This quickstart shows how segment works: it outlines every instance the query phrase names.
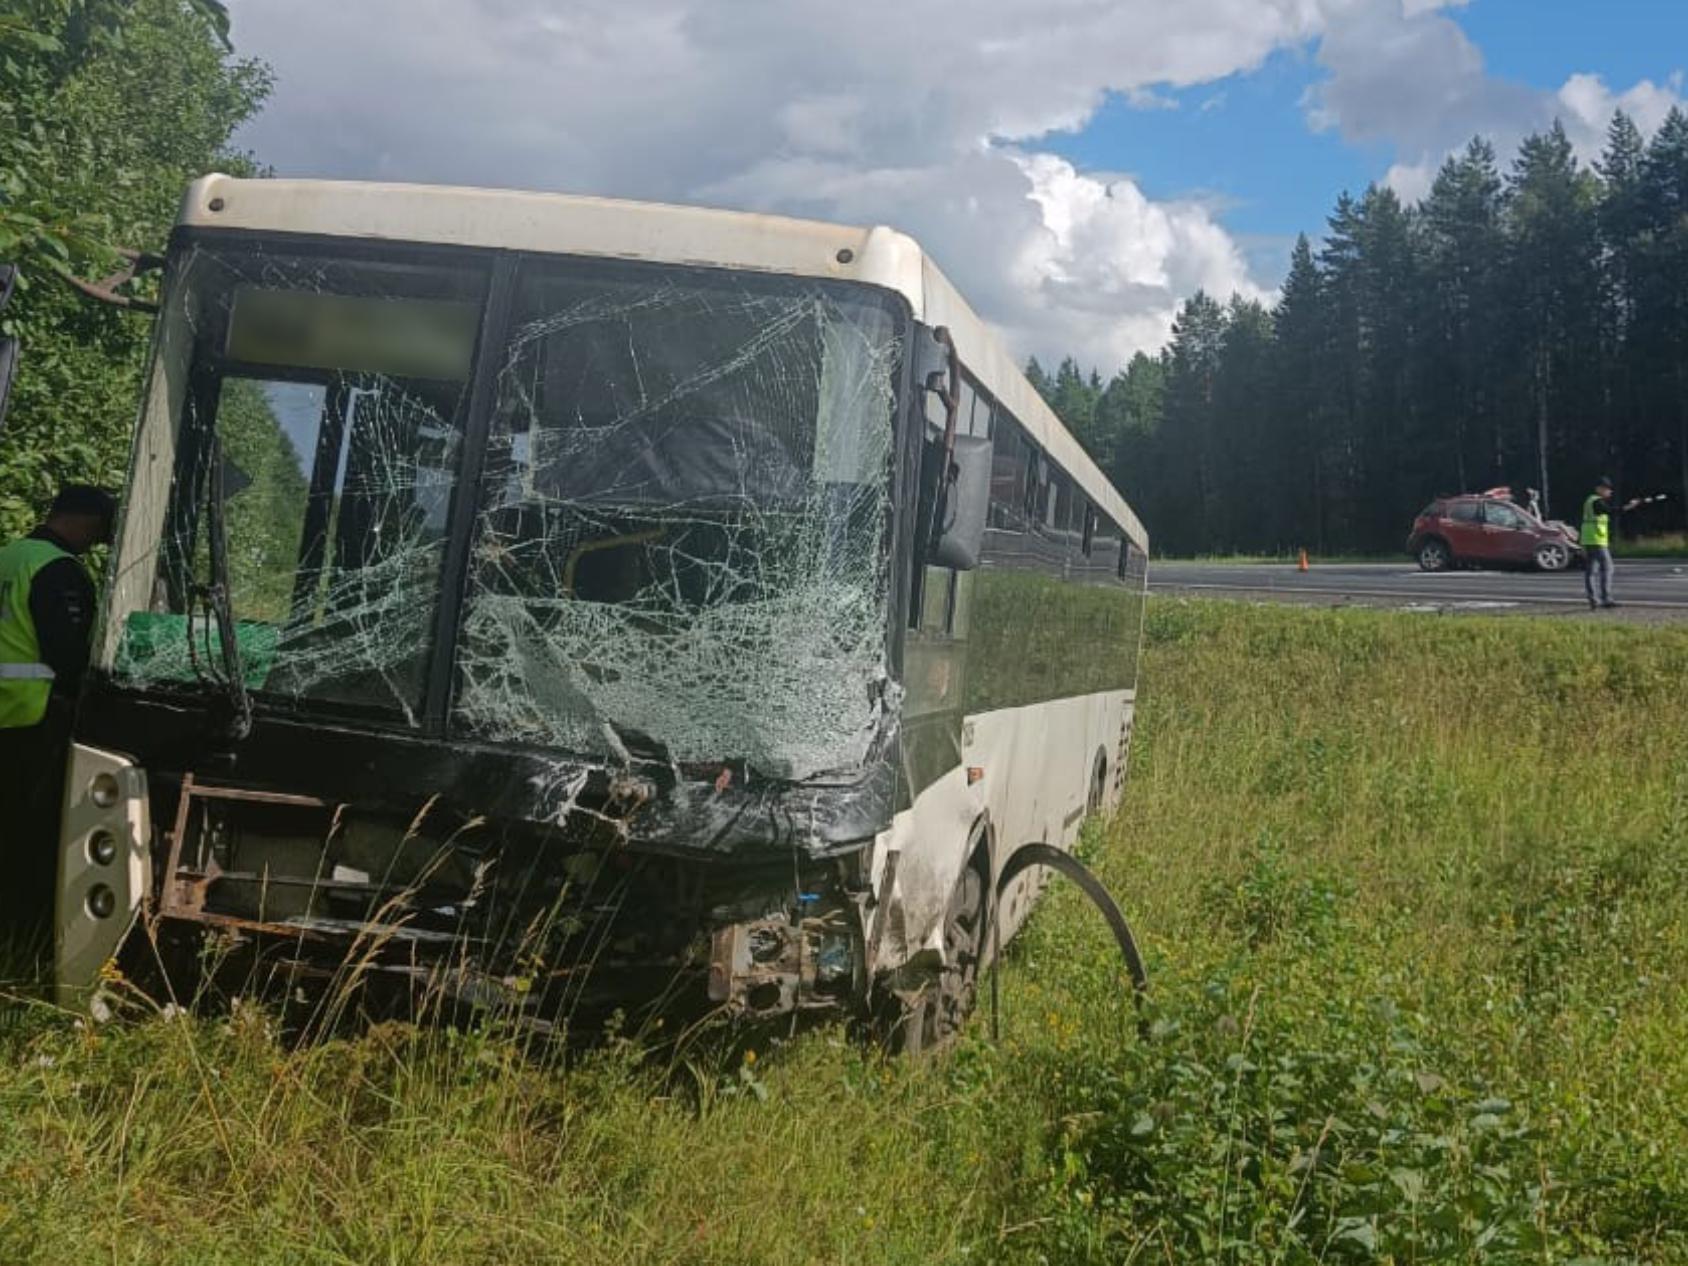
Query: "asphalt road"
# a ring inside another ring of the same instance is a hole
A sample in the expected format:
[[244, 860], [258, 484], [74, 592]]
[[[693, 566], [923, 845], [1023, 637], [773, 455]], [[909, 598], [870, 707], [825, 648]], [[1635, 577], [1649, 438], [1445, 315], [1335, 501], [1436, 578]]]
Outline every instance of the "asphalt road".
[[[1149, 584], [1153, 592], [1300, 602], [1324, 605], [1368, 605], [1418, 610], [1534, 614], [1590, 614], [1584, 594], [1582, 573], [1577, 569], [1561, 573], [1464, 571], [1427, 575], [1407, 560], [1399, 564], [1315, 564], [1304, 574], [1291, 564], [1248, 564], [1151, 562]], [[1613, 586], [1621, 611], [1599, 613], [1596, 618], [1688, 619], [1688, 562], [1620, 562]]]

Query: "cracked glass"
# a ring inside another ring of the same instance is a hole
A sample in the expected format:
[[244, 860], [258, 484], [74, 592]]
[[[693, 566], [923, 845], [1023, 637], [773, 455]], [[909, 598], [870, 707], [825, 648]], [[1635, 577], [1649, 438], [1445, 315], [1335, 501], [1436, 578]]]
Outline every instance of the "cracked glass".
[[[188, 251], [179, 261], [155, 356], [154, 379], [138, 440], [107, 625], [107, 664], [120, 683], [153, 689], [233, 689], [232, 674], [258, 699], [276, 705], [327, 705], [419, 725], [439, 603], [450, 501], [462, 455], [462, 421], [485, 287], [479, 268], [293, 254], [254, 248]], [[232, 621], [235, 655], [222, 646], [220, 607]], [[213, 543], [220, 527], [227, 565], [219, 565]]]
[[890, 479], [899, 322], [889, 302], [862, 288], [791, 279], [653, 267], [568, 264], [532, 270], [519, 287], [484, 468], [459, 649], [455, 726], [466, 735], [624, 761], [636, 755], [680, 764], [740, 762], [763, 777], [797, 780], [858, 768], [886, 729], [893, 704], [887, 674]]

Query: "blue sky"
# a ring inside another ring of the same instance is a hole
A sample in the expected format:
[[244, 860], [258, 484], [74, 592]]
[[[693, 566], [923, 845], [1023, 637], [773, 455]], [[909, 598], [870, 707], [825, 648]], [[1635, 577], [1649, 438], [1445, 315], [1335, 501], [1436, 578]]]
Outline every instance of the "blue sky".
[[1209, 203], [1262, 274], [1275, 275], [1298, 231], [1317, 235], [1339, 190], [1361, 188], [1383, 176], [1393, 158], [1392, 147], [1382, 142], [1349, 143], [1332, 131], [1316, 132], [1309, 126], [1303, 102], [1308, 89], [1323, 73], [1306, 51], [1285, 51], [1272, 54], [1262, 67], [1195, 88], [1155, 91], [1169, 106], [1133, 105], [1115, 94], [1081, 133], [1052, 136], [1044, 145], [1084, 170], [1126, 174], [1155, 200], [1193, 199]]
[[1481, 48], [1493, 73], [1546, 86], [1557, 84], [1574, 72], [1594, 70], [1618, 84], [1648, 78], [1661, 81], [1688, 64], [1688, 5], [1670, 0], [1480, 0], [1453, 16]]
[[[1280, 274], [1291, 240], [1303, 230], [1316, 238], [1339, 191], [1357, 192], [1387, 175], [1398, 149], [1385, 139], [1355, 140], [1309, 126], [1308, 93], [1331, 73], [1317, 61], [1317, 43], [1272, 53], [1261, 66], [1193, 87], [1139, 93], [1137, 105], [1116, 92], [1081, 132], [1051, 135], [1039, 146], [1067, 158], [1084, 171], [1126, 173], [1154, 200], [1195, 199], [1209, 203], [1263, 276]], [[1488, 76], [1554, 93], [1574, 74], [1594, 74], [1621, 88], [1646, 79], [1664, 86], [1688, 64], [1688, 0], [1476, 0], [1446, 13], [1478, 50]]]

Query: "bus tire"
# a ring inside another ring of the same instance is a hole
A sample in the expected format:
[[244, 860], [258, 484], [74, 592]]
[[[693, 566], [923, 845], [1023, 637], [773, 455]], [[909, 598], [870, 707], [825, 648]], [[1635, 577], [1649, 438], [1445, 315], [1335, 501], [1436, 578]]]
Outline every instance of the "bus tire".
[[895, 1053], [918, 1056], [944, 1048], [961, 1031], [976, 1002], [979, 973], [985, 953], [989, 906], [988, 848], [981, 844], [964, 867], [951, 894], [943, 919], [944, 961], [936, 977], [913, 996], [900, 995], [900, 1004], [888, 1044]]

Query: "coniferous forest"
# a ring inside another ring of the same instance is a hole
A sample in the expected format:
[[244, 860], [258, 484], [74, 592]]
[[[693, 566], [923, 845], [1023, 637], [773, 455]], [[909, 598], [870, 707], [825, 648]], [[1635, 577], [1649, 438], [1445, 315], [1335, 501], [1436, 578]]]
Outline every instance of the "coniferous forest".
[[1338, 199], [1319, 245], [1300, 237], [1275, 306], [1199, 293], [1183, 303], [1168, 346], [1157, 356], [1139, 354], [1109, 382], [1066, 359], [1053, 374], [1033, 361], [1028, 374], [1144, 517], [1158, 553], [1398, 552], [1415, 513], [1434, 495], [1506, 485], [1543, 491], [1551, 515], [1573, 521], [1595, 478], [1609, 473], [1623, 494], [1667, 493], [1671, 500], [1632, 516], [1626, 531], [1680, 529], [1688, 493], [1688, 115], [1678, 109], [1648, 142], [1630, 117], [1614, 117], [1603, 154], [1591, 167], [1579, 161], [1562, 127], [1527, 138], [1507, 167], [1481, 138], [1444, 164], [1423, 202], [1410, 206], [1385, 187]]

